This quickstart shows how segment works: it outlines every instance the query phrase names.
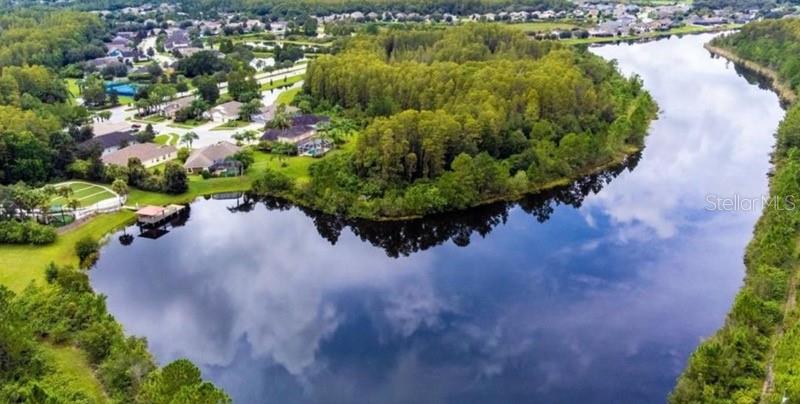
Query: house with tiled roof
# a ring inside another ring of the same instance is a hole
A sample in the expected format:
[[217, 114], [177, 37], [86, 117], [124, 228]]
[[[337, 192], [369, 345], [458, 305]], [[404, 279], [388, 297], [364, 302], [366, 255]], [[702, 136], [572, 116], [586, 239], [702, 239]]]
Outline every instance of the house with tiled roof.
[[101, 157], [102, 162], [108, 165], [127, 166], [130, 158], [138, 158], [145, 167], [151, 167], [176, 158], [177, 154], [177, 150], [174, 146], [166, 145], [158, 145], [154, 143], [137, 143], [118, 150]]

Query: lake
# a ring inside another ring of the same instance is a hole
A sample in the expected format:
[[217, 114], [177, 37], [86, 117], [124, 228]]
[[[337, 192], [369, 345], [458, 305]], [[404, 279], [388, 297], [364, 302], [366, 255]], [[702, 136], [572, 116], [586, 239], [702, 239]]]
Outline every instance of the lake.
[[241, 403], [397, 403], [484, 402], [603, 403], [663, 402], [696, 345], [720, 326], [744, 275], [742, 255], [760, 211], [760, 198], [766, 191], [773, 134], [783, 114], [777, 97], [701, 47], [712, 35], [696, 35], [635, 44], [609, 45], [590, 49], [603, 57], [617, 60], [623, 73], [638, 73], [662, 110], [653, 124], [644, 151], [616, 170], [584, 179], [571, 186], [513, 204], [493, 205], [461, 213], [405, 223], [383, 224], [341, 220], [274, 201], [255, 202], [244, 199], [201, 199], [191, 205], [189, 216], [158, 238], [141, 237], [134, 226], [112, 236], [90, 276], [95, 290], [108, 296], [109, 309], [130, 334], [145, 336], [160, 364], [185, 356], [198, 364], [204, 374]]

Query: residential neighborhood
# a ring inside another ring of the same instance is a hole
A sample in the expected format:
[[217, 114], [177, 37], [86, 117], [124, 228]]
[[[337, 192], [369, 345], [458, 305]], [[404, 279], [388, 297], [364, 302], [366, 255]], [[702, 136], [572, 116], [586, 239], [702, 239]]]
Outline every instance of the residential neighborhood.
[[800, 177], [800, 4], [792, 0], [0, 0], [0, 403], [615, 403], [800, 403], [799, 211]]

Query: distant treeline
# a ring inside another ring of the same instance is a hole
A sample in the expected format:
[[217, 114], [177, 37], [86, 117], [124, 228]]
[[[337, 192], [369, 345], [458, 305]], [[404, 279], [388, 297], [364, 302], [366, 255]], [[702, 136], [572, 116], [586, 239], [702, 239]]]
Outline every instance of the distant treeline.
[[[800, 401], [800, 333], [797, 310], [793, 308], [797, 286], [798, 238], [800, 227], [800, 112], [800, 106], [793, 105], [779, 126], [773, 158], [774, 169], [770, 181], [770, 203], [766, 205], [745, 253], [746, 276], [744, 286], [738, 294], [724, 325], [716, 334], [701, 344], [693, 354], [670, 399], [670, 403], [772, 403]], [[797, 31], [800, 21], [782, 20], [748, 25], [740, 32], [715, 41], [715, 46], [723, 46], [743, 57], [775, 68], [796, 86], [800, 56], [797, 52]], [[773, 383], [762, 398], [762, 391], [767, 379]], [[782, 401], [784, 393], [789, 401]]]
[[[414, 12], [422, 14], [448, 13], [461, 15], [475, 13], [522, 10], [564, 10], [571, 4], [564, 0], [182, 0], [177, 2], [186, 12], [193, 13], [216, 11], [249, 11], [258, 14], [271, 14], [289, 16], [308, 14], [322, 15], [357, 12]], [[47, 4], [56, 7], [71, 7], [83, 10], [114, 10], [126, 7], [137, 6], [153, 2], [146, 0], [105, 0], [71, 1], [67, 2], [22, 0], [16, 1], [0, 0], [0, 9], [16, 6]]]
[[99, 17], [91, 14], [67, 11], [55, 12], [43, 10], [25, 10], [12, 13], [0, 13], [0, 67], [6, 66], [39, 65], [55, 68], [92, 58], [105, 56], [105, 49], [102, 45], [102, 40], [105, 34], [105, 26]]
[[692, 4], [694, 8], [699, 9], [707, 8], [710, 9], [716, 9], [731, 8], [737, 10], [752, 10], [750, 9], [760, 10], [769, 9], [781, 3], [790, 3], [788, 2], [769, 0], [695, 0]]

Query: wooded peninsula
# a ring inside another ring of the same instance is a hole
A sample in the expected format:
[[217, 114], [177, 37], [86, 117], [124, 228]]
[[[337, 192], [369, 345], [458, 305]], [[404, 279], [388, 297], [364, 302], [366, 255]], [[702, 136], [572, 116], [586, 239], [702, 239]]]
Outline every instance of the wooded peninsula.
[[613, 63], [587, 52], [544, 41], [531, 41], [519, 32], [496, 25], [475, 24], [446, 30], [417, 29], [399, 30], [348, 40], [338, 54], [320, 56], [309, 65], [306, 81], [297, 101], [316, 111], [332, 111], [365, 124], [352, 149], [312, 164], [309, 183], [296, 185], [279, 173], [270, 172], [253, 186], [256, 193], [288, 198], [321, 211], [355, 217], [379, 219], [416, 217], [440, 212], [463, 209], [500, 200], [510, 200], [560, 184], [618, 162], [627, 155], [641, 148], [649, 124], [658, 109], [638, 77], [624, 78]]

